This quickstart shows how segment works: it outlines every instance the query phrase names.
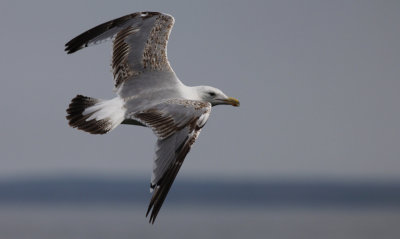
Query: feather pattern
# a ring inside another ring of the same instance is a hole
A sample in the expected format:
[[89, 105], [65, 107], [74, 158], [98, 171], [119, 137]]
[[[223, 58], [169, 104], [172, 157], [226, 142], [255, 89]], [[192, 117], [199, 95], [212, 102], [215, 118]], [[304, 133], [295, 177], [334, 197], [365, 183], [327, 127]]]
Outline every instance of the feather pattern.
[[158, 137], [156, 148], [156, 155], [154, 160], [153, 171], [151, 182], [151, 188], [154, 189], [153, 195], [148, 208], [147, 216], [151, 210], [150, 222], [154, 223], [158, 213], [180, 168], [188, 152], [200, 133], [201, 128], [205, 125], [211, 110], [211, 103], [192, 100], [174, 99], [170, 99], [151, 108], [135, 114], [135, 119], [150, 127]]
[[65, 47], [65, 51], [70, 54], [75, 52], [81, 49], [109, 39], [114, 39], [113, 44], [113, 50], [112, 65], [116, 89], [125, 81], [136, 78], [143, 73], [147, 71], [160, 71], [173, 72], [167, 58], [167, 44], [170, 33], [174, 23], [174, 18], [170, 15], [157, 12], [138, 12], [115, 19], [99, 25], [83, 33], [66, 43]]

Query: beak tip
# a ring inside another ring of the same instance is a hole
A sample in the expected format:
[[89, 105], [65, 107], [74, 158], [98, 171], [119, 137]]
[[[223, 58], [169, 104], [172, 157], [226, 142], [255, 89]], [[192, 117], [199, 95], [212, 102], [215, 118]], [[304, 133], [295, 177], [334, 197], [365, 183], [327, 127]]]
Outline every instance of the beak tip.
[[229, 104], [230, 104], [235, 107], [239, 107], [240, 105], [239, 99], [238, 101], [236, 98], [230, 97], [228, 99]]

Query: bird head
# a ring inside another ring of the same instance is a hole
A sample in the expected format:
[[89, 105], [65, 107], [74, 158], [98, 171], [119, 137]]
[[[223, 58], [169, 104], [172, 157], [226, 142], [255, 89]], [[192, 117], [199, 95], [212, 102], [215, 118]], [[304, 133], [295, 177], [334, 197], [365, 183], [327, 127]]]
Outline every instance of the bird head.
[[219, 105], [231, 105], [236, 107], [240, 106], [240, 102], [235, 98], [231, 97], [229, 97], [220, 90], [216, 88], [209, 86], [198, 86], [197, 89], [199, 97], [201, 100], [209, 102], [212, 106]]

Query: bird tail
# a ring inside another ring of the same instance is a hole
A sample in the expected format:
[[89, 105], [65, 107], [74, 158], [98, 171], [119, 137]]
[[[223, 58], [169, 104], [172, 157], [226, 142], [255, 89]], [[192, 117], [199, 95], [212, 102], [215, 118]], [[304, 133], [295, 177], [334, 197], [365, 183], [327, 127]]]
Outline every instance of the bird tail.
[[119, 97], [109, 100], [102, 100], [88, 97], [80, 95], [78, 95], [74, 98], [73, 98], [67, 110], [66, 110], [68, 115], [66, 117], [69, 122], [69, 126], [88, 132], [92, 134], [104, 134], [112, 130], [120, 124], [124, 119], [126, 109], [124, 107], [124, 103], [123, 99]]

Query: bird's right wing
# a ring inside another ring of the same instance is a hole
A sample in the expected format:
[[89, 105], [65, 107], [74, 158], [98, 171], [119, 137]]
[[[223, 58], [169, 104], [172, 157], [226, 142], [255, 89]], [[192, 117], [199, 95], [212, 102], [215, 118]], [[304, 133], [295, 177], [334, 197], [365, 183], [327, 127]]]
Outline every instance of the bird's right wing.
[[135, 114], [134, 117], [139, 121], [151, 128], [158, 137], [156, 148], [156, 155], [154, 160], [152, 177], [151, 182], [151, 187], [154, 191], [146, 215], [151, 211], [150, 222], [154, 223], [158, 213], [183, 162], [191, 147], [197, 138], [201, 129], [207, 121], [211, 111], [211, 104], [207, 102], [177, 99], [172, 99], [155, 106], [151, 108]]

